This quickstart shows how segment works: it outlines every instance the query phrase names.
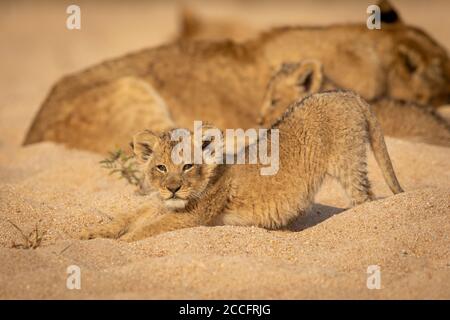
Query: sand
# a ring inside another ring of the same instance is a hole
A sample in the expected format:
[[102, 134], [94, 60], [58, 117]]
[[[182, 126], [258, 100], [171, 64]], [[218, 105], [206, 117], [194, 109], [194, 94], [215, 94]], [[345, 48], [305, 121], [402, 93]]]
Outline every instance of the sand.
[[[450, 149], [387, 137], [387, 144], [400, 181], [406, 192], [395, 196], [391, 195], [372, 156], [369, 160], [369, 172], [378, 200], [347, 210], [348, 202], [340, 186], [333, 181], [327, 181], [317, 196], [316, 203], [307, 215], [298, 218], [287, 230], [273, 231], [252, 227], [200, 227], [175, 231], [133, 243], [104, 239], [81, 241], [73, 238], [83, 228], [108, 221], [121, 212], [138, 209], [147, 199], [134, 193], [134, 188], [100, 168], [101, 155], [78, 150], [47, 142], [24, 147], [20, 144], [32, 118], [53, 82], [66, 73], [132, 50], [166, 41], [176, 34], [176, 7], [175, 3], [157, 2], [146, 8], [141, 1], [135, 7], [127, 6], [128, 14], [116, 2], [109, 5], [81, 3], [85, 23], [81, 32], [73, 33], [64, 28], [65, 7], [53, 2], [38, 4], [1, 3], [1, 25], [0, 42], [9, 44], [0, 51], [0, 230], [0, 298], [50, 299], [99, 298], [200, 299], [315, 299], [319, 298], [420, 299], [427, 298], [450, 299]], [[442, 10], [430, 10], [425, 19], [418, 8], [400, 3], [410, 21], [415, 18], [449, 48], [449, 40], [435, 21]], [[21, 235], [8, 221], [10, 220], [28, 234], [37, 224], [39, 232], [46, 232], [38, 249], [12, 249], [12, 243], [21, 243]], [[66, 287], [67, 267], [77, 264], [81, 271], [81, 290], [70, 290]], [[378, 265], [381, 273], [381, 290], [368, 290], [367, 285], [367, 267]], [[258, 27], [269, 25], [266, 12], [270, 6], [266, 3], [250, 20]], [[341, 21], [354, 20], [358, 5], [349, 2], [350, 11], [343, 13]], [[295, 17], [291, 3], [285, 9], [290, 23]], [[317, 15], [320, 10], [309, 1], [305, 7]], [[202, 9], [212, 13], [219, 5], [214, 3]], [[337, 21], [325, 15], [318, 22]], [[312, 17], [303, 10], [297, 15]], [[223, 12], [232, 12], [229, 4]]]

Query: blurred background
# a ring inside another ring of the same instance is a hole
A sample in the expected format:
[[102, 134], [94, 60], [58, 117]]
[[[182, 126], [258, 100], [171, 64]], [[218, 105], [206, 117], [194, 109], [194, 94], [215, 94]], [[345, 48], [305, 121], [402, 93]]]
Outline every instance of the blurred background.
[[[30, 1], [0, 1], [0, 146], [20, 144], [31, 120], [54, 82], [67, 73], [74, 72], [106, 59], [118, 56], [134, 50], [157, 45], [176, 39], [181, 26], [181, 11], [188, 9], [207, 21], [219, 23], [230, 20], [238, 29], [245, 28], [245, 35], [251, 35], [274, 26], [291, 25], [319, 25], [350, 22], [365, 23], [367, 16], [366, 10], [368, 5], [377, 3], [373, 1], [355, 0], [339, 1], [280, 1], [248, 0], [220, 1], [216, 0], [178, 1], [105, 1]], [[421, 27], [447, 48], [450, 48], [450, 21], [447, 17], [450, 2], [446, 0], [421, 1], [417, 0], [391, 0], [406, 23]], [[70, 30], [66, 28], [67, 6], [75, 4], [81, 7], [81, 30]]]

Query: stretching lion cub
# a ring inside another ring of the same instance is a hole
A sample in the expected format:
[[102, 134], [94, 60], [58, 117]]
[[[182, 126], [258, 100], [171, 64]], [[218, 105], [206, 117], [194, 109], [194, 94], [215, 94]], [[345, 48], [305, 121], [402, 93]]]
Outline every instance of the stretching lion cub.
[[[148, 183], [156, 193], [157, 203], [151, 203], [153, 207], [120, 217], [111, 223], [83, 233], [82, 238], [108, 237], [131, 241], [137, 240], [172, 230], [203, 225], [250, 225], [273, 229], [285, 226], [310, 206], [326, 175], [334, 176], [339, 181], [354, 204], [359, 204], [371, 199], [372, 195], [367, 175], [366, 154], [366, 142], [369, 142], [386, 181], [393, 193], [401, 193], [402, 189], [397, 180], [386, 147], [381, 129], [368, 104], [352, 92], [326, 92], [312, 95], [293, 104], [290, 108], [270, 130], [279, 129], [279, 170], [276, 175], [260, 176], [261, 164], [230, 165], [220, 164], [202, 164], [182, 163], [176, 166], [171, 159], [172, 150], [178, 142], [171, 140], [170, 131], [156, 135], [146, 130], [134, 136], [134, 151], [142, 165]], [[271, 135], [267, 135], [266, 142], [271, 152]]]

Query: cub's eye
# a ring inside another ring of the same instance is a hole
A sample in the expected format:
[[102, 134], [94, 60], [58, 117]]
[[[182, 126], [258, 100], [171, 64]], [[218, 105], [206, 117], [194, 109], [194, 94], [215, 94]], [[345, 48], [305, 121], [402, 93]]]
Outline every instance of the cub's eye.
[[158, 171], [163, 172], [167, 172], [167, 170], [166, 166], [162, 165], [157, 165], [156, 168]]
[[183, 171], [187, 171], [191, 169], [193, 166], [193, 164], [185, 164], [183, 167]]

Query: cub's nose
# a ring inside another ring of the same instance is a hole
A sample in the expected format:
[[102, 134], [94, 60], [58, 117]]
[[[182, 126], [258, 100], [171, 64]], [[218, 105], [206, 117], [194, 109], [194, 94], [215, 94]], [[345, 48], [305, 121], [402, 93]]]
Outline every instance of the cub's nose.
[[182, 185], [176, 184], [178, 185], [168, 185], [167, 188], [170, 192], [171, 191], [174, 195], [179, 189], [180, 191], [181, 186]]

